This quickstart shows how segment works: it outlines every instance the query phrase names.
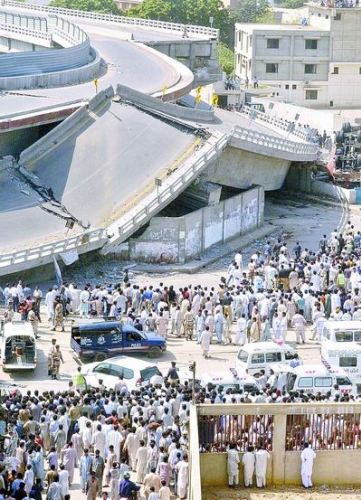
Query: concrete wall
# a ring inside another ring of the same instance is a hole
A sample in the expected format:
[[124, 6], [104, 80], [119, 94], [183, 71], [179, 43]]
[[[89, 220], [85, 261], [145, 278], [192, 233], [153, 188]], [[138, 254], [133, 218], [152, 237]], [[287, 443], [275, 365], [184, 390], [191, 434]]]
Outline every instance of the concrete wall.
[[311, 170], [299, 165], [292, 165], [285, 180], [285, 188], [291, 191], [303, 192], [330, 198], [339, 201], [346, 201], [351, 204], [356, 204], [356, 189], [346, 189], [329, 182], [314, 179]]
[[217, 40], [197, 40], [183, 39], [185, 40], [169, 41], [157, 41], [147, 42], [148, 45], [165, 54], [175, 59], [179, 60], [193, 71], [199, 68], [207, 67], [219, 71], [218, 57], [217, 52]]
[[[200, 467], [202, 482], [202, 486], [206, 487], [213, 486], [218, 486], [227, 484], [228, 479], [227, 470], [227, 453], [200, 453]], [[267, 467], [267, 476], [266, 474], [267, 483], [271, 483], [272, 479], [272, 454], [271, 458], [268, 462]], [[243, 483], [243, 465], [241, 464], [239, 469], [240, 473], [239, 476], [241, 486]], [[240, 461], [245, 453], [239, 453]]]
[[150, 222], [149, 226], [142, 235], [121, 245], [118, 253], [121, 258], [151, 262], [182, 263], [197, 256], [214, 245], [229, 240], [254, 229], [263, 224], [264, 194], [263, 188], [256, 187], [250, 190], [223, 201], [215, 205], [205, 207], [181, 217], [154, 217]]
[[262, 186], [265, 191], [280, 189], [285, 179], [291, 162], [287, 160], [282, 160], [244, 151], [228, 146], [220, 157], [212, 164], [207, 168], [202, 177], [206, 180], [223, 185], [246, 189], [255, 184]]
[[[300, 451], [285, 451], [286, 437], [287, 415], [351, 415], [358, 419], [361, 409], [361, 403], [342, 405], [335, 403], [317, 403], [305, 405], [300, 403], [282, 404], [256, 404], [252, 403], [247, 405], [237, 404], [222, 404], [216, 405], [206, 404], [196, 405], [196, 415], [191, 414], [190, 425], [191, 434], [190, 443], [191, 449], [199, 449], [199, 436], [191, 432], [194, 426], [198, 427], [198, 417], [211, 417], [247, 415], [259, 416], [272, 414], [273, 421], [272, 446], [271, 458], [267, 468], [267, 479], [269, 485], [301, 484], [300, 468], [301, 469]], [[361, 458], [361, 449], [344, 449], [342, 450], [317, 450], [312, 477], [314, 485], [361, 486], [361, 477], [359, 473], [359, 466]], [[200, 472], [199, 479], [203, 487], [208, 486], [227, 485], [226, 453], [200, 453]], [[243, 473], [242, 465], [239, 474]]]
[[[330, 451], [324, 450], [317, 453], [313, 471], [313, 483], [316, 485], [335, 485], [360, 486], [360, 481], [359, 466], [361, 458], [361, 450], [344, 450]], [[227, 458], [226, 453], [200, 453], [200, 463], [202, 487], [219, 486], [227, 484]], [[301, 485], [300, 467], [301, 463], [300, 456], [301, 452], [286, 452], [286, 458], [284, 464], [284, 484], [295, 485]], [[268, 462], [267, 473], [267, 483], [272, 485], [274, 454], [271, 453], [271, 458]], [[243, 467], [241, 464], [240, 469], [240, 484], [243, 485]], [[244, 453], [239, 453], [240, 460]]]
[[145, 94], [130, 88], [123, 85], [118, 85], [115, 92], [123, 99], [131, 102], [140, 107], [157, 111], [178, 118], [186, 120], [210, 122], [214, 120], [214, 109], [205, 110], [190, 108], [167, 102], [164, 102], [157, 98]]

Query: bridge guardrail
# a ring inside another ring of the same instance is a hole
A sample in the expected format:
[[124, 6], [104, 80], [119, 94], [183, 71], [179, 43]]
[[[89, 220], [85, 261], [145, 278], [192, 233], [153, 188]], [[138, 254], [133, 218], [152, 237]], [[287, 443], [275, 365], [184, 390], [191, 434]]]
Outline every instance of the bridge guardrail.
[[73, 17], [78, 17], [86, 19], [91, 19], [118, 23], [121, 24], [138, 26], [175, 31], [183, 33], [185, 30], [189, 33], [208, 36], [218, 39], [219, 37], [219, 30], [217, 29], [204, 26], [190, 25], [186, 25], [178, 23], [154, 20], [136, 18], [132, 18], [124, 16], [109, 14], [105, 14], [80, 10], [53, 7], [42, 5], [36, 5], [19, 2], [12, 0], [2, 0], [2, 4], [5, 6], [14, 7], [57, 14]]
[[0, 272], [2, 268], [33, 261], [50, 257], [54, 255], [72, 250], [79, 250], [86, 245], [99, 243], [98, 248], [106, 241], [107, 237], [106, 231], [101, 228], [85, 232], [79, 235], [61, 240], [56, 242], [40, 245], [36, 247], [13, 252], [11, 252], [0, 255]]
[[208, 164], [212, 160], [217, 158], [220, 153], [228, 144], [228, 133], [217, 133], [212, 136], [198, 153], [196, 158], [189, 158], [182, 167], [177, 170], [165, 180], [160, 188], [156, 188], [148, 195], [142, 201], [140, 205], [131, 210], [109, 226], [108, 231], [111, 235], [108, 244], [102, 250], [103, 254], [111, 253], [111, 247], [120, 243], [133, 233], [136, 229], [140, 227], [156, 213], [179, 194]]
[[22, 35], [43, 39], [48, 41], [51, 42], [53, 36], [49, 33], [44, 32], [22, 27], [23, 26], [13, 26], [6, 24], [1, 23], [0, 26], [0, 30], [12, 33], [18, 33]]
[[259, 110], [255, 110], [249, 106], [245, 106], [239, 113], [244, 114], [250, 117], [252, 116], [252, 113], [254, 113], [255, 119], [264, 122], [268, 124], [273, 125], [278, 128], [295, 136], [296, 136], [305, 141], [309, 141], [310, 137], [310, 131], [307, 132], [297, 127], [291, 132], [289, 129], [290, 124], [278, 118], [274, 117], [267, 113], [265, 113]]
[[239, 139], [249, 142], [271, 149], [278, 151], [281, 151], [297, 155], [304, 155], [306, 160], [318, 159], [319, 151], [318, 144], [305, 142], [297, 142], [267, 134], [250, 129], [238, 126], [235, 126], [232, 132], [232, 138]]

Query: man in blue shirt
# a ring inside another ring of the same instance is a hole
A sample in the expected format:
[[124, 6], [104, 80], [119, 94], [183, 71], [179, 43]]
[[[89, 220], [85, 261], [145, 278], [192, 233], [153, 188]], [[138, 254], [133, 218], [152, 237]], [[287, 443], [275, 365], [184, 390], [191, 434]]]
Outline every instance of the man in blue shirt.
[[134, 493], [140, 490], [140, 486], [138, 486], [133, 482], [130, 480], [130, 476], [129, 472], [125, 472], [124, 475], [124, 479], [120, 482], [119, 489], [119, 493], [120, 499], [133, 499], [133, 493]]

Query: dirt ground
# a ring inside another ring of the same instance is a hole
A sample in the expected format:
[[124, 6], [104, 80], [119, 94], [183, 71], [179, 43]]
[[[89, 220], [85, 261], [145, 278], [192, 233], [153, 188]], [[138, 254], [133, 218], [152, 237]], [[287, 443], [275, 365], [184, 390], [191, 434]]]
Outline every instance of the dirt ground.
[[221, 499], [228, 500], [317, 500], [339, 500], [343, 499], [352, 500], [361, 500], [361, 489], [342, 489], [323, 487], [317, 487], [307, 490], [297, 487], [286, 487], [284, 488], [272, 488], [260, 491], [254, 488], [247, 491], [243, 489], [234, 490], [229, 488], [204, 488], [202, 491], [202, 500], [216, 500]]

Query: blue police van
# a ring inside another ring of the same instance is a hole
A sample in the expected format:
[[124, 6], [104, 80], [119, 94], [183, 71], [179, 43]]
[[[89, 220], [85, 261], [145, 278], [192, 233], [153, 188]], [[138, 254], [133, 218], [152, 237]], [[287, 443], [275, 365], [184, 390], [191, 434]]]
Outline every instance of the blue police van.
[[149, 357], [154, 357], [159, 355], [166, 350], [166, 340], [156, 332], [146, 332], [140, 331], [130, 325], [123, 324], [119, 321], [98, 321], [94, 320], [88, 321], [74, 323], [71, 329], [71, 348], [77, 353], [79, 357], [85, 360], [92, 360], [101, 361], [107, 358], [121, 354], [142, 353], [147, 353]]

